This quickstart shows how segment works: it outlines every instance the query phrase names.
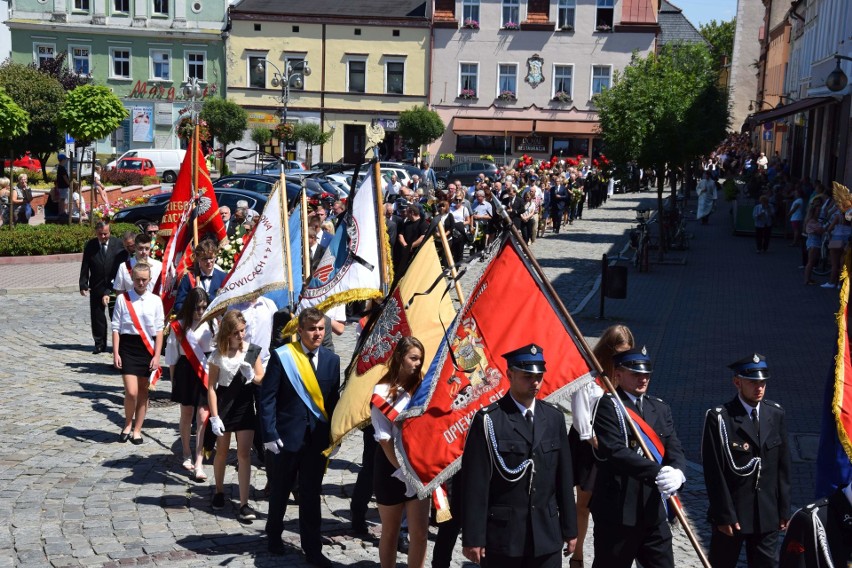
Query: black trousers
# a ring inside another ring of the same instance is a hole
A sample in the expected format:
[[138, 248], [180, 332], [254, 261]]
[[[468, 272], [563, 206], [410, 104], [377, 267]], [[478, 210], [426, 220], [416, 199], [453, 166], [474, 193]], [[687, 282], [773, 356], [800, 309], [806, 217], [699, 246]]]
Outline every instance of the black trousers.
[[321, 454], [322, 450], [308, 443], [298, 452], [281, 451], [278, 455], [266, 450], [265, 459], [270, 490], [268, 517], [265, 529], [270, 541], [276, 540], [280, 541], [283, 530], [283, 521], [288, 498], [292, 490], [297, 474], [299, 479], [299, 529], [302, 549], [307, 556], [315, 556], [321, 553], [321, 510], [320, 495], [327, 459]]
[[462, 507], [461, 490], [461, 473], [457, 472], [446, 486], [449, 494], [450, 511], [452, 515], [451, 519], [438, 524], [438, 531], [433, 551], [431, 568], [450, 568], [453, 550], [461, 530]]
[[553, 232], [558, 233], [560, 229], [562, 221], [563, 211], [557, 208], [552, 208], [550, 216], [552, 220], [553, 226]]
[[[593, 568], [630, 568], [635, 559], [643, 566], [650, 568], [674, 568], [672, 544], [672, 534], [667, 522], [663, 521], [656, 525], [625, 526], [603, 523], [595, 519], [594, 534], [594, 557]], [[713, 568], [718, 568], [714, 563]]]
[[494, 554], [489, 554], [486, 548], [486, 555], [482, 562], [482, 568], [560, 568], [562, 565], [562, 557], [561, 550], [553, 553], [535, 557], [513, 557]]
[[105, 313], [106, 309], [102, 302], [103, 295], [90, 290], [89, 294], [90, 312], [92, 335], [95, 346], [103, 348], [107, 347], [107, 321]]
[[768, 249], [772, 231], [772, 227], [770, 226], [768, 227], [756, 227], [755, 229], [756, 247], [758, 251], [767, 251]]
[[714, 528], [712, 532], [709, 555], [709, 560], [713, 568], [735, 568], [744, 542], [746, 547], [746, 557], [749, 568], [775, 568], [777, 564], [777, 548], [778, 532], [774, 531], [766, 533], [748, 534], [735, 533], [731, 538], [723, 534]]
[[362, 463], [361, 469], [357, 476], [352, 496], [350, 505], [352, 520], [352, 524], [359, 524], [364, 522], [369, 503], [373, 494], [373, 474], [375, 461], [374, 459], [375, 449], [378, 444], [374, 438], [375, 430], [371, 424], [363, 430], [363, 440]]

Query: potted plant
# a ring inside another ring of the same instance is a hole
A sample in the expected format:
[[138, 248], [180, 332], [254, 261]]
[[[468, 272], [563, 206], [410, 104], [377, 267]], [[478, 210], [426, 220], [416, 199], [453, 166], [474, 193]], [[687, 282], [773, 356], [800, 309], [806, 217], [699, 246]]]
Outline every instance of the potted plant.
[[463, 21], [462, 27], [468, 29], [474, 30], [478, 30], [480, 28], [479, 23], [479, 22], [471, 18], [468, 18]]
[[518, 30], [520, 29], [520, 25], [518, 23], [511, 21], [506, 21], [503, 27], [504, 30]]
[[480, 155], [479, 159], [485, 161], [490, 162], [494, 162], [494, 160], [493, 155], [488, 154], [487, 154]]
[[573, 32], [574, 30], [574, 26], [570, 24], [563, 24], [560, 29], [562, 31], [569, 32]]
[[509, 90], [504, 90], [499, 93], [497, 99], [499, 100], [509, 102], [513, 102], [517, 100], [516, 92]]
[[605, 24], [601, 24], [597, 25], [596, 30], [598, 32], [610, 32], [613, 28], [607, 24], [603, 23]]
[[469, 100], [476, 99], [477, 97], [476, 91], [472, 89], [462, 89], [457, 97], [460, 99]]
[[564, 103], [568, 103], [572, 101], [572, 97], [571, 97], [570, 93], [563, 91], [557, 91], [554, 95], [552, 100], [556, 102]]

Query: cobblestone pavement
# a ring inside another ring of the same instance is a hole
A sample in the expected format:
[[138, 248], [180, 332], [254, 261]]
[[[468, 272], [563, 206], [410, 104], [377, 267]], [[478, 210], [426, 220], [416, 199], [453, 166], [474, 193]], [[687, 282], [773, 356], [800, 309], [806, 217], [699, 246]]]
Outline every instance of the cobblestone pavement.
[[[140, 564], [178, 566], [304, 566], [304, 558], [298, 551], [296, 507], [289, 507], [285, 538], [294, 551], [283, 558], [268, 557], [262, 537], [264, 516], [245, 526], [236, 521], [236, 476], [233, 466], [227, 469], [226, 490], [232, 505], [219, 512], [211, 511], [212, 466], [207, 466], [210, 484], [194, 484], [183, 472], [179, 464], [178, 409], [168, 401], [168, 380], [155, 392], [143, 433], [146, 441], [142, 446], [115, 443], [122, 421], [122, 385], [106, 354], [92, 356], [87, 301], [76, 293], [54, 294], [48, 290], [75, 290], [78, 263], [0, 267], [0, 289], [7, 292], [0, 315], [0, 326], [10, 340], [0, 356], [0, 384], [5, 396], [0, 412], [0, 524], [0, 566], [112, 566]], [[703, 410], [734, 396], [725, 364], [755, 350], [767, 355], [773, 371], [768, 396], [785, 406], [797, 460], [794, 468], [795, 506], [808, 502], [813, 486], [813, 458], [823, 384], [830, 367], [833, 337], [832, 318], [837, 301], [835, 292], [802, 285], [798, 253], [776, 238], [768, 255], [755, 255], [751, 239], [731, 237], [727, 215], [717, 212], [710, 226], [688, 225], [695, 236], [689, 253], [670, 253], [669, 258], [687, 263], [654, 265], [648, 274], [629, 269], [628, 299], [607, 301], [608, 320], [598, 320], [596, 295], [574, 317], [591, 344], [604, 328], [618, 320], [628, 324], [657, 360], [652, 392], [668, 401], [689, 459], [696, 463]], [[637, 204], [653, 205], [649, 193], [617, 196], [601, 209], [589, 211], [560, 235], [549, 234], [532, 248], [570, 310], [583, 305], [599, 274], [601, 254], [616, 255], [624, 246]], [[348, 437], [325, 476], [323, 507], [325, 553], [342, 566], [377, 566], [378, 525], [372, 528], [372, 537], [363, 539], [348, 535], [349, 498], [360, 463], [360, 436]], [[706, 543], [706, 497], [698, 464], [690, 465], [683, 501], [695, 527]], [[677, 566], [700, 565], [681, 531], [675, 536]], [[264, 471], [252, 468], [253, 503], [265, 513]], [[351, 324], [335, 344], [346, 361], [353, 350], [354, 333]], [[457, 546], [453, 565], [465, 563]], [[586, 564], [590, 565], [592, 542], [587, 543]], [[377, 513], [372, 509], [370, 520], [378, 524]]]

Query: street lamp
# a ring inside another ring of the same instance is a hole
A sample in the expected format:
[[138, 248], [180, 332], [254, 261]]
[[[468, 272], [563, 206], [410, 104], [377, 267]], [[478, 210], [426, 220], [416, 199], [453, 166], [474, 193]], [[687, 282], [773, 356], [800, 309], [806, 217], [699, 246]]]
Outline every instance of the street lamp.
[[[311, 75], [311, 70], [306, 59], [293, 64], [287, 63], [283, 72], [273, 63], [267, 59], [262, 59], [257, 63], [256, 68], [257, 72], [263, 72], [265, 64], [271, 66], [275, 71], [274, 75], [271, 81], [272, 86], [282, 90], [277, 100], [282, 104], [281, 112], [281, 123], [285, 125], [287, 114], [287, 106], [289, 102], [290, 92], [291, 88], [299, 90], [303, 89], [304, 85], [304, 77]], [[284, 144], [281, 140], [281, 148], [282, 172], [284, 161]]]
[[833, 92], [838, 92], [844, 90], [848, 83], [848, 78], [841, 68], [840, 63], [841, 60], [852, 61], [852, 57], [836, 54], [834, 56], [836, 60], [836, 67], [826, 78], [825, 84], [828, 89]]
[[753, 104], [756, 104], [759, 111], [763, 105], [768, 105], [773, 111], [776, 107], [762, 100], [761, 101], [751, 100], [750, 99], [750, 103], [748, 107], [748, 112], [753, 112], [755, 108]]

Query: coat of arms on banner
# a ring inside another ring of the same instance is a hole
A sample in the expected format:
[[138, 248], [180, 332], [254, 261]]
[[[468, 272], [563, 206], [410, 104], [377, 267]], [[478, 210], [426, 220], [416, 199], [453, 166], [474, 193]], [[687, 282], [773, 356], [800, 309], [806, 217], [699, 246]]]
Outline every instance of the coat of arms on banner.
[[356, 369], [359, 375], [365, 373], [374, 366], [386, 363], [389, 359], [398, 342], [404, 337], [411, 335], [411, 332], [402, 302], [398, 288], [386, 300], [384, 309], [376, 322], [375, 326], [364, 344], [358, 357]]
[[448, 380], [453, 410], [459, 410], [464, 408], [487, 392], [499, 386], [502, 376], [501, 372], [490, 364], [486, 357], [481, 338], [478, 333], [476, 323], [473, 318], [465, 318], [459, 327], [459, 336], [454, 339], [451, 348], [458, 364], [466, 373], [457, 371]]
[[543, 82], [544, 82], [543, 67], [543, 59], [537, 54], [527, 59], [527, 66], [528, 72], [525, 81], [534, 88]]

